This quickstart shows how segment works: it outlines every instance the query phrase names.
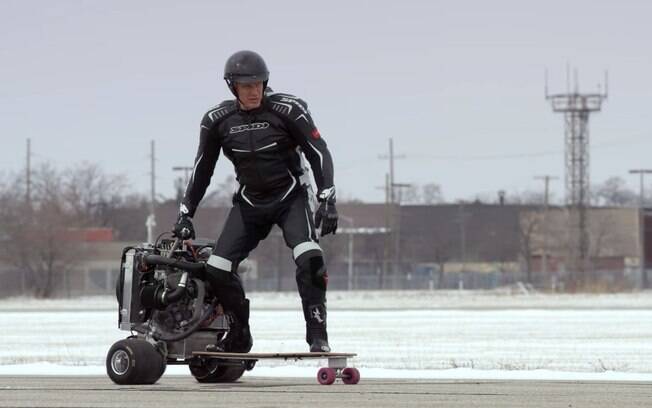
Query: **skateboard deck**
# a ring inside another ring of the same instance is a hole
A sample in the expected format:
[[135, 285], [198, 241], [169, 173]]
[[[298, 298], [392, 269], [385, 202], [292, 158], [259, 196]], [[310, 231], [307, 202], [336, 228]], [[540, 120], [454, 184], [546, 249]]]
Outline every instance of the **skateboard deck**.
[[275, 353], [239, 353], [217, 352], [198, 351], [191, 353], [194, 355], [214, 358], [227, 359], [247, 360], [270, 359], [275, 359], [296, 360], [316, 358], [351, 358], [356, 356], [358, 354], [352, 353], [322, 352]]
[[251, 369], [256, 361], [264, 359], [300, 360], [309, 359], [328, 359], [328, 367], [320, 368], [317, 374], [318, 383], [325, 385], [332, 384], [336, 378], [340, 378], [346, 384], [357, 384], [360, 378], [360, 374], [358, 370], [352, 367], [347, 367], [347, 359], [357, 356], [356, 353], [323, 352], [275, 353], [239, 353], [196, 351], [192, 353], [194, 357], [206, 359], [229, 360], [252, 361]]

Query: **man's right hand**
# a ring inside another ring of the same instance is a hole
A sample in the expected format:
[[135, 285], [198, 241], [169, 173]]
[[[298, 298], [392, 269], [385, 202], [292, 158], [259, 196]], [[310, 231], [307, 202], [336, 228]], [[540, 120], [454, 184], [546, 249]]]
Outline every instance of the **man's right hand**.
[[182, 240], [195, 239], [195, 233], [194, 228], [191, 217], [187, 215], [183, 214], [179, 216], [179, 217], [173, 228], [173, 236]]

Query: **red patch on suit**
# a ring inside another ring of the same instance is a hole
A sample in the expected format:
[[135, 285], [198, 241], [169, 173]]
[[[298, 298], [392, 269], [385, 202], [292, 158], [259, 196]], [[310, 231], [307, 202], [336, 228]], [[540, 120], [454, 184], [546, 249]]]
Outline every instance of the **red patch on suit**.
[[311, 136], [315, 139], [319, 139], [320, 137], [320, 133], [318, 129], [316, 128], [312, 130]]

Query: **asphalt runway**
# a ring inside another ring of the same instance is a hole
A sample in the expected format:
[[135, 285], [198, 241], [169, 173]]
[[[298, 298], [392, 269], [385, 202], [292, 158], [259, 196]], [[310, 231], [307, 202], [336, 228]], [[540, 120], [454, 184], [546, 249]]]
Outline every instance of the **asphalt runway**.
[[154, 407], [158, 408], [177, 407], [314, 407], [330, 406], [363, 408], [368, 407], [468, 407], [472, 406], [491, 407], [637, 407], [652, 406], [652, 383], [624, 382], [503, 381], [376, 379], [362, 379], [358, 385], [346, 385], [339, 382], [329, 386], [323, 386], [310, 379], [269, 378], [246, 376], [236, 383], [207, 385], [197, 383], [189, 376], [164, 376], [156, 385], [142, 386], [117, 386], [104, 376], [85, 377], [63, 376], [0, 376], [0, 407]]

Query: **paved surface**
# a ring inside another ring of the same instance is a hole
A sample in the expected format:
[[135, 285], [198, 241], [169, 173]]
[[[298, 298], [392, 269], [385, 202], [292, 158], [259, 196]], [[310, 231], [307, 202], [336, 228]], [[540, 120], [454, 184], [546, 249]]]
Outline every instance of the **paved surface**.
[[310, 407], [333, 406], [362, 408], [367, 407], [472, 407], [635, 407], [652, 406], [652, 383], [611, 382], [468, 381], [364, 379], [357, 385], [345, 385], [338, 382], [329, 386], [322, 386], [310, 379], [277, 379], [246, 376], [238, 383], [211, 385], [200, 385], [190, 377], [164, 376], [157, 384], [149, 386], [117, 386], [106, 377], [42, 377], [32, 376], [16, 377], [0, 376], [0, 407], [157, 407]]

